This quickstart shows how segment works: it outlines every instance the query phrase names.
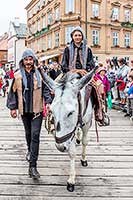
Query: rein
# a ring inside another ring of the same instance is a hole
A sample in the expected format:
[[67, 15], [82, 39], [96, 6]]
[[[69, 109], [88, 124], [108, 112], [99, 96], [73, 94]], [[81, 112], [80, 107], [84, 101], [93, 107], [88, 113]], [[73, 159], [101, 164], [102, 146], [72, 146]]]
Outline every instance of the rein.
[[[56, 141], [56, 143], [60, 144], [59, 143], [63, 143], [65, 142], [68, 140], [72, 137], [72, 140], [74, 137], [75, 136], [75, 131], [77, 127], [77, 125], [75, 126], [74, 130], [66, 135], [63, 136], [61, 137], [58, 137], [55, 135], [55, 141]], [[73, 136], [73, 137], [72, 136]]]

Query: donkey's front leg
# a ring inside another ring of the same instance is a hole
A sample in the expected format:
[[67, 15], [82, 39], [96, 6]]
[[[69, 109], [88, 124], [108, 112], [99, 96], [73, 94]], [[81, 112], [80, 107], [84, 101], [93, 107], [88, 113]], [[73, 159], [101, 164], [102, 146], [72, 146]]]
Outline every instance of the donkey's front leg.
[[75, 191], [74, 190], [75, 182], [75, 173], [76, 175], [75, 170], [75, 163], [76, 153], [76, 149], [75, 142], [73, 141], [70, 146], [68, 151], [70, 159], [70, 173], [69, 178], [67, 182], [67, 190], [71, 192]]
[[87, 167], [85, 166], [89, 166], [88, 165], [86, 158], [86, 149], [88, 142], [87, 134], [88, 132], [85, 127], [83, 131], [82, 144], [82, 155], [81, 162], [82, 166]]

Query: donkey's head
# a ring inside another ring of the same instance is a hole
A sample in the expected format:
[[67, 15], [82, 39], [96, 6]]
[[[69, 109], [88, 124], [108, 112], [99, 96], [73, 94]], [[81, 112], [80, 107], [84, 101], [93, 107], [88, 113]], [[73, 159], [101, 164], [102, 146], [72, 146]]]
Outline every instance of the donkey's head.
[[76, 128], [78, 120], [78, 114], [79, 110], [78, 106], [79, 106], [77, 95], [78, 95], [78, 88], [76, 88], [76, 84], [78, 76], [79, 75], [76, 75], [68, 73], [58, 84], [58, 86], [55, 91], [55, 97], [52, 103], [51, 108], [52, 113], [53, 113], [55, 125], [56, 134], [55, 136], [56, 142], [58, 145], [58, 147], [61, 146], [60, 144], [64, 143], [70, 139], [71, 139], [74, 132]]

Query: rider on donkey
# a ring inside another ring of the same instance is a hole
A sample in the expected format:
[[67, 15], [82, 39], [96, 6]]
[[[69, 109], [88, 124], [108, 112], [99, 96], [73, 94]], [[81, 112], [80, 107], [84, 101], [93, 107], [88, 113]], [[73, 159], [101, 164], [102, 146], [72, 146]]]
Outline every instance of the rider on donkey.
[[78, 69], [78, 72], [85, 73], [84, 69], [85, 70], [88, 72], [95, 67], [95, 64], [93, 58], [92, 52], [90, 48], [88, 47], [87, 46], [87, 42], [82, 29], [80, 27], [76, 27], [72, 32], [71, 35], [72, 41], [71, 39], [70, 45], [67, 46], [64, 51], [63, 56], [63, 57], [61, 65], [62, 65], [62, 70], [64, 74], [70, 70]]
[[[85, 75], [85, 74], [95, 68], [95, 64], [93, 59], [93, 55], [91, 50], [87, 45], [87, 41], [84, 34], [82, 29], [80, 28], [82, 27], [76, 27], [71, 33], [71, 37], [72, 39], [70, 43], [65, 49], [63, 55], [62, 62], [61, 64], [63, 73], [70, 71], [79, 73], [81, 76]], [[101, 123], [102, 126], [103, 117], [100, 96], [98, 93], [97, 85], [96, 84], [94, 80], [92, 82], [93, 88], [95, 88], [95, 92], [91, 92], [94, 93], [92, 94], [93, 96], [95, 95], [96, 98], [93, 97], [93, 102], [95, 105], [95, 119]], [[88, 89], [87, 90], [88, 92]], [[98, 105], [100, 106], [97, 106]]]

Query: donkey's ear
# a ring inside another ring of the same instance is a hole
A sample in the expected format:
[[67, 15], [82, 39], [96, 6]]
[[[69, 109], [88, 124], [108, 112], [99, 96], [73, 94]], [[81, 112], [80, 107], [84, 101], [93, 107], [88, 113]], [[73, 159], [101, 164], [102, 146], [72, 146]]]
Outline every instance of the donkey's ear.
[[39, 67], [38, 68], [38, 69], [42, 78], [43, 82], [47, 85], [50, 90], [54, 90], [54, 92], [57, 86], [57, 83], [51, 78], [47, 75], [42, 66], [41, 66]]
[[76, 89], [79, 90], [83, 88], [88, 82], [89, 84], [89, 82], [94, 74], [98, 67], [98, 66], [94, 68], [79, 80], [75, 85]]

